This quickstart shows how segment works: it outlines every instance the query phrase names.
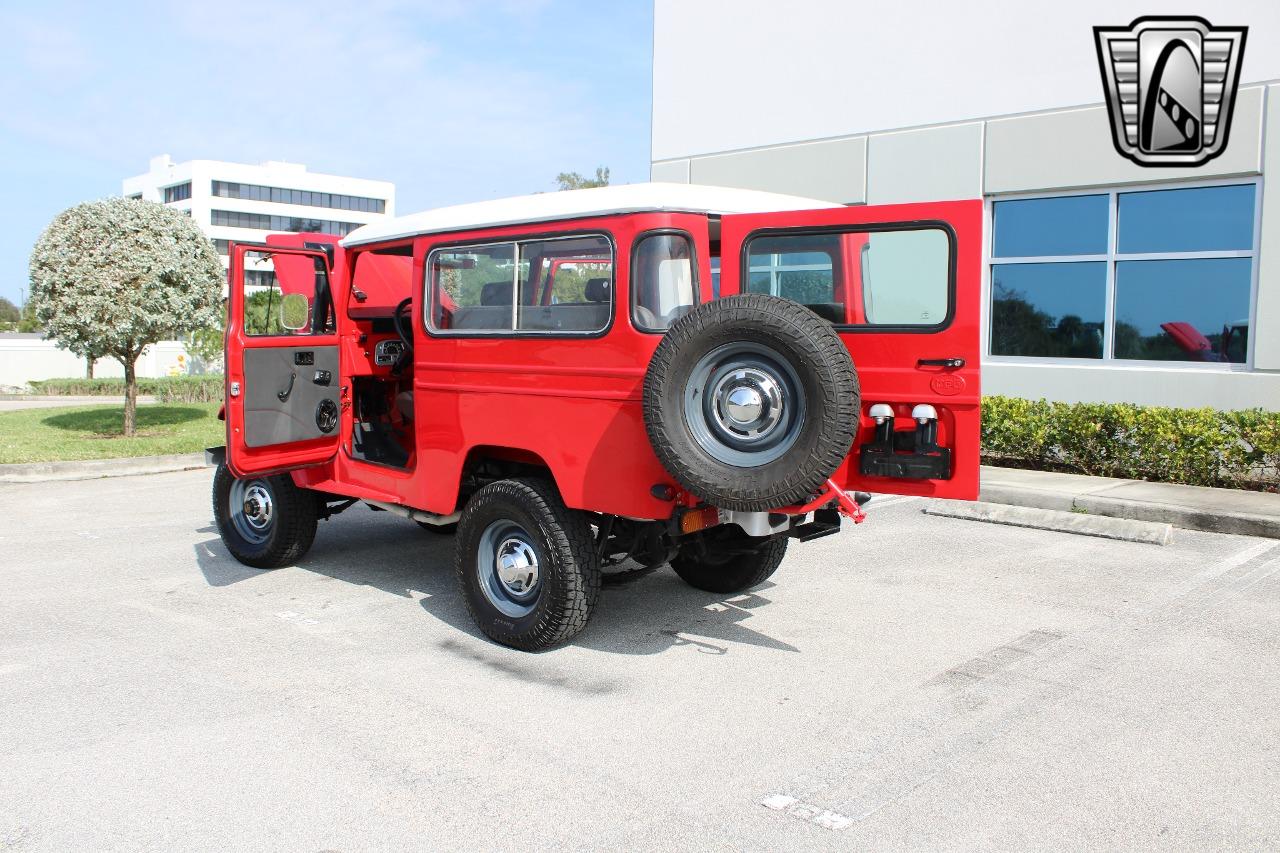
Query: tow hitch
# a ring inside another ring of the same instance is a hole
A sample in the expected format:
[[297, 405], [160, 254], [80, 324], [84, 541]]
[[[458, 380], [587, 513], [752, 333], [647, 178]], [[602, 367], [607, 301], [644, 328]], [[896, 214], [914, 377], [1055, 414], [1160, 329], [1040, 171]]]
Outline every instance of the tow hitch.
[[841, 515], [860, 525], [867, 517], [862, 505], [872, 496], [864, 492], [847, 492], [832, 480], [828, 478], [822, 492], [810, 502], [803, 505], [785, 508], [778, 511], [790, 515], [803, 515], [813, 512], [813, 521], [794, 527], [787, 533], [791, 537], [806, 541], [839, 532]]

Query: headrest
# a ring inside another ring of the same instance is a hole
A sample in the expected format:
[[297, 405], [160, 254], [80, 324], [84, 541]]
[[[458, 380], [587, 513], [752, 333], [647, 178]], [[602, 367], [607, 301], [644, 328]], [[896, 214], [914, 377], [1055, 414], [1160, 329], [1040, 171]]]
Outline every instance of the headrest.
[[608, 302], [610, 293], [610, 279], [606, 278], [595, 278], [587, 280], [585, 285], [584, 292], [585, 299], [590, 302], [597, 303]]
[[480, 300], [481, 306], [493, 306], [510, 305], [512, 301], [512, 282], [508, 280], [487, 283], [482, 286]]

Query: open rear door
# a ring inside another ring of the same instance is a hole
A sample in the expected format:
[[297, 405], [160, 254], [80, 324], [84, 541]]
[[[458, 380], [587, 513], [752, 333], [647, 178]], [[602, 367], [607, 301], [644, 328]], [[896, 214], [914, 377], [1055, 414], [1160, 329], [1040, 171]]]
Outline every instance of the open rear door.
[[283, 471], [323, 462], [335, 455], [339, 444], [343, 387], [340, 377], [339, 350], [328, 256], [323, 251], [257, 246], [233, 246], [230, 277], [229, 314], [226, 342], [226, 407], [228, 464], [237, 477]]
[[982, 203], [978, 200], [885, 206], [861, 206], [803, 211], [723, 216], [721, 224], [721, 295], [743, 292], [769, 293], [802, 303], [833, 324], [852, 355], [861, 388], [861, 422], [851, 455], [835, 478], [845, 489], [967, 499], [977, 498], [979, 483], [980, 401], [980, 298]]

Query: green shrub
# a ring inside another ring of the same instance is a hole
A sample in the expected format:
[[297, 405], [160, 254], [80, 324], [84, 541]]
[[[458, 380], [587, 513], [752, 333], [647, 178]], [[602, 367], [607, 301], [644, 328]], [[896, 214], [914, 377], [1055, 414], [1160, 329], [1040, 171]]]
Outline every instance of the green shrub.
[[[221, 402], [223, 398], [224, 377], [220, 375], [182, 376], [138, 379], [138, 394], [154, 396], [160, 402], [196, 403]], [[123, 396], [125, 392], [124, 378], [57, 378], [30, 382], [35, 393], [59, 396]]]
[[1259, 409], [1221, 412], [1209, 408], [1191, 409], [1140, 406], [1131, 404], [1061, 403], [994, 396], [984, 398], [982, 418], [982, 455], [987, 462], [1112, 477], [1211, 486], [1274, 489], [1280, 484], [1280, 414]]

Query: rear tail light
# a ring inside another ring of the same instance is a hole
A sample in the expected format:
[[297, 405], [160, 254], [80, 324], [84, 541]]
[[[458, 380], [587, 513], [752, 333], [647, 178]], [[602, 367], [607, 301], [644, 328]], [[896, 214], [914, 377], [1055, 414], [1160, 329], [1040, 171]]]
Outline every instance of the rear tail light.
[[697, 532], [720, 524], [719, 511], [714, 507], [703, 507], [701, 508], [688, 510], [681, 516], [680, 525], [681, 532], [685, 534]]

